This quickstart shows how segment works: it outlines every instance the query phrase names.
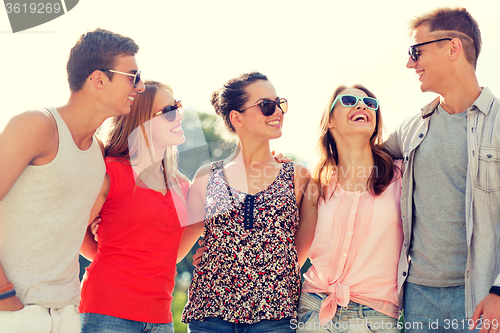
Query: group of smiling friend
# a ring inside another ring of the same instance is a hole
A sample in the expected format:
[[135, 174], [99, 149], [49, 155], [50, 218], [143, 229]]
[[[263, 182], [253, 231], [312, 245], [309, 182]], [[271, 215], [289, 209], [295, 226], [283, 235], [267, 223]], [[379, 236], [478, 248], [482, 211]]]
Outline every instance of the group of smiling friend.
[[[184, 142], [182, 106], [169, 85], [156, 81], [142, 81], [135, 58], [139, 46], [131, 39], [100, 28], [82, 35], [71, 51], [67, 66], [71, 95], [67, 105], [28, 111], [12, 118], [0, 135], [0, 332], [173, 332], [171, 305], [177, 265], [201, 237], [201, 249], [182, 318], [191, 332], [395, 332], [404, 327], [407, 332], [465, 332], [477, 323], [476, 332], [499, 332], [500, 302], [500, 102], [488, 88], [479, 86], [475, 72], [482, 39], [477, 23], [464, 8], [440, 8], [411, 20], [410, 29], [413, 41], [406, 66], [417, 73], [422, 91], [440, 95], [383, 140], [380, 100], [363, 85], [339, 86], [330, 97], [319, 124], [317, 146], [319, 160], [310, 168], [273, 155], [269, 141], [280, 137], [288, 104], [262, 72], [244, 73], [228, 81], [210, 97], [214, 110], [237, 139], [237, 150], [227, 159], [201, 166], [191, 182], [178, 168], [177, 146]], [[78, 276], [78, 252], [92, 260], [80, 287]], [[108, 117], [112, 124], [97, 137], [94, 133]], [[300, 268], [309, 257], [312, 265], [301, 279]], [[404, 322], [397, 322], [404, 310]]]

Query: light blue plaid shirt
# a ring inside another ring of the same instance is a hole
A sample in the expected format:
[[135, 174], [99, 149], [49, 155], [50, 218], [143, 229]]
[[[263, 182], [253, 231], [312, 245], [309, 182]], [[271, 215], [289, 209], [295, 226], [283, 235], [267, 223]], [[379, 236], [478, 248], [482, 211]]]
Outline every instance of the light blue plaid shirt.
[[[488, 293], [492, 285], [500, 286], [500, 124], [500, 100], [494, 97], [489, 88], [484, 88], [479, 96], [467, 111], [467, 130], [468, 162], [466, 186], [466, 228], [468, 251], [466, 270], [464, 274], [465, 278], [465, 311], [468, 318], [472, 317], [475, 307]], [[423, 108], [421, 113], [403, 122], [399, 128], [391, 134], [385, 144], [385, 148], [397, 159], [403, 158], [405, 169], [402, 184], [401, 205], [404, 239], [398, 270], [398, 287], [400, 306], [402, 306], [402, 287], [408, 275], [409, 263], [409, 249], [412, 236], [413, 178], [413, 170], [415, 150], [426, 137], [429, 126], [429, 122], [435, 109], [439, 102], [439, 97]]]

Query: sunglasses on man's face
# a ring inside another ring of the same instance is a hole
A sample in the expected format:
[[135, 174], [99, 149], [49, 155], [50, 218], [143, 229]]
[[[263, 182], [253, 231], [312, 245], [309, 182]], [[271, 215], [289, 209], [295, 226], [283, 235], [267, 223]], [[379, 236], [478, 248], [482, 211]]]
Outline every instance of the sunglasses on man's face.
[[141, 73], [142, 72], [138, 71], [134, 74], [122, 72], [114, 70], [108, 69], [98, 69], [101, 71], [106, 71], [119, 74], [130, 76], [134, 78], [133, 81], [133, 87], [136, 88], [141, 79], [140, 75]]
[[429, 44], [441, 41], [445, 41], [446, 40], [450, 41], [453, 39], [451, 38], [441, 38], [443, 39], [439, 39], [422, 43], [417, 44], [410, 46], [408, 52], [411, 59], [415, 62], [419, 59], [420, 53], [420, 52], [418, 49], [418, 47]]
[[163, 114], [166, 119], [170, 122], [172, 122], [176, 119], [177, 113], [177, 111], [182, 112], [182, 106], [181, 101], [175, 101], [174, 105], [169, 105], [165, 107], [161, 110], [153, 115], [153, 117], [155, 117]]
[[342, 106], [347, 107], [353, 107], [357, 105], [359, 100], [361, 100], [367, 108], [372, 110], [377, 111], [379, 106], [379, 102], [377, 99], [370, 97], [360, 97], [352, 95], [345, 94], [341, 95], [338, 95], [333, 102], [330, 109], [331, 113], [337, 101], [340, 100]]
[[242, 112], [252, 107], [259, 106], [259, 107], [261, 111], [264, 116], [270, 116], [275, 113], [276, 106], [284, 113], [282, 114], [286, 114], [288, 109], [288, 103], [286, 99], [285, 98], [281, 98], [277, 100], [270, 100], [266, 99], [260, 102], [240, 110], [235, 111]]

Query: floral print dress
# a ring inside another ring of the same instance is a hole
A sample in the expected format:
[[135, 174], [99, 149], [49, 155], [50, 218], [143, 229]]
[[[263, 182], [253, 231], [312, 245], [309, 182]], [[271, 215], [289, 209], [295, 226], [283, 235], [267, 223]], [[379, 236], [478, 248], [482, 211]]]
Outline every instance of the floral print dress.
[[208, 182], [205, 207], [204, 238], [205, 251], [199, 265], [195, 270], [193, 280], [189, 289], [188, 302], [183, 312], [182, 321], [187, 322], [212, 317], [235, 323], [253, 324], [263, 320], [277, 320], [285, 318], [295, 318], [301, 283], [300, 272], [294, 238], [299, 222], [299, 218], [294, 187], [294, 162], [283, 163], [276, 179], [267, 189], [254, 195], [249, 195], [231, 187], [226, 182], [223, 169], [223, 161], [213, 162]]

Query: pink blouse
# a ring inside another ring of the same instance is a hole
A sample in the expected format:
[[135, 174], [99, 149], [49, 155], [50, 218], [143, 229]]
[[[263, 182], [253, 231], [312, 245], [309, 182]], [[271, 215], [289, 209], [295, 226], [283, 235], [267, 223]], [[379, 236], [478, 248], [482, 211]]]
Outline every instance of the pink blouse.
[[[350, 300], [365, 305], [394, 318], [398, 318], [397, 272], [398, 264], [403, 238], [400, 209], [401, 179], [398, 171], [393, 181], [381, 195], [375, 197], [369, 192], [347, 192], [339, 184], [335, 187], [333, 195], [325, 195], [326, 199], [319, 198], [318, 207], [318, 218], [313, 242], [308, 253], [312, 265], [304, 276], [305, 280], [302, 291], [316, 293], [325, 293], [329, 295], [322, 303], [319, 316], [321, 322], [330, 321], [335, 315], [338, 305], [346, 307]], [[401, 168], [401, 160], [394, 163]], [[332, 182], [337, 182], [335, 177]]]

